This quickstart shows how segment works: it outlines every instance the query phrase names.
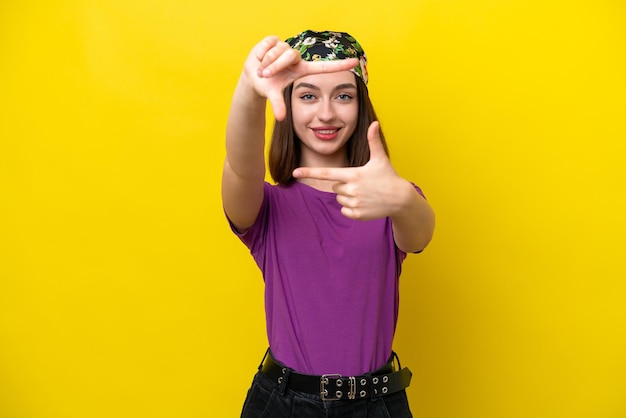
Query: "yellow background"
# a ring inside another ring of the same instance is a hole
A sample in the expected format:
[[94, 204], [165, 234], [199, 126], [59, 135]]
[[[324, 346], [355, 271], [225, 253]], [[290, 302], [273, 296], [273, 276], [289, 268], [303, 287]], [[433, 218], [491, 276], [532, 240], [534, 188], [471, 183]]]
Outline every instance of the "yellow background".
[[[415, 417], [494, 418], [524, 417], [621, 418], [626, 416], [626, 273], [625, 263], [626, 5], [621, 0], [473, 0], [264, 2], [256, 1], [3, 1], [0, 5], [0, 418], [237, 417], [249, 383], [266, 345], [261, 279], [245, 248], [229, 231], [221, 211], [219, 189], [225, 121], [232, 91], [248, 50], [267, 33], [287, 37], [307, 28], [349, 31], [361, 41], [370, 59], [370, 91], [383, 125], [398, 172], [423, 187], [438, 215], [437, 235], [426, 253], [408, 258], [402, 280], [401, 314], [395, 347], [415, 375], [408, 393]], [[328, 341], [330, 348], [351, 342]]]

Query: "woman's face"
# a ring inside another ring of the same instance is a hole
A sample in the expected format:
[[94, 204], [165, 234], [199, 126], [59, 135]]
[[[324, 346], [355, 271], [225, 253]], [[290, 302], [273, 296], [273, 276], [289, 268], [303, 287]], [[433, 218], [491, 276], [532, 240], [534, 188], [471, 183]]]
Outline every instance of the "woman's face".
[[346, 165], [346, 144], [356, 128], [358, 115], [358, 102], [355, 75], [349, 71], [309, 75], [298, 79], [294, 82], [291, 100], [292, 117], [295, 133], [302, 143], [300, 160], [302, 165], [315, 165], [342, 166]]

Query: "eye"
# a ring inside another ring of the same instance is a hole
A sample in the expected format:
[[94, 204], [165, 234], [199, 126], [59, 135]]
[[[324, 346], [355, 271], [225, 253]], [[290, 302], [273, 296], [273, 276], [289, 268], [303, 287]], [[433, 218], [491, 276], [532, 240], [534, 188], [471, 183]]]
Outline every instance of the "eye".
[[337, 98], [338, 100], [343, 101], [348, 101], [352, 99], [353, 98], [350, 94], [344, 93], [342, 93], [337, 96]]
[[308, 101], [315, 99], [315, 96], [313, 94], [309, 93], [304, 93], [306, 94], [303, 94], [299, 97], [303, 100]]

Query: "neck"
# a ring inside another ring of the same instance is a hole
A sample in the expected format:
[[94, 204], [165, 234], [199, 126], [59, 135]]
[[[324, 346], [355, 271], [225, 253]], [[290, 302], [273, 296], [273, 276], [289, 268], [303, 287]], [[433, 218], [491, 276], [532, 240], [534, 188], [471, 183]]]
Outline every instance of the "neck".
[[298, 179], [297, 181], [308, 186], [320, 191], [334, 193], [333, 187], [334, 181], [326, 180], [310, 179]]
[[[300, 166], [305, 167], [323, 167], [328, 168], [347, 167], [348, 165], [345, 147], [333, 154], [327, 155], [309, 152], [305, 149], [302, 150], [301, 157]], [[334, 193], [332, 188], [335, 181], [306, 178], [296, 180], [299, 182], [321, 191]]]
[[348, 167], [347, 155], [343, 152], [339, 152], [335, 154], [329, 155], [324, 155], [308, 153], [303, 152], [301, 155], [300, 166], [305, 167], [325, 167], [329, 168], [342, 167]]

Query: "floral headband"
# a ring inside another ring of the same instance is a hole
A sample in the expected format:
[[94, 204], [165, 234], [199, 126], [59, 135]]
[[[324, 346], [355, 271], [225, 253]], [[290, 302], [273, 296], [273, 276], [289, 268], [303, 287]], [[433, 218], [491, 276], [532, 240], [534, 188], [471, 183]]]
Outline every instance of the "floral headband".
[[351, 70], [367, 85], [368, 80], [367, 65], [367, 59], [364, 51], [356, 39], [347, 33], [343, 32], [336, 32], [328, 31], [318, 32], [307, 30], [295, 36], [287, 39], [286, 42], [294, 49], [298, 50], [305, 61], [327, 61], [351, 58], [357, 58], [360, 64]]

